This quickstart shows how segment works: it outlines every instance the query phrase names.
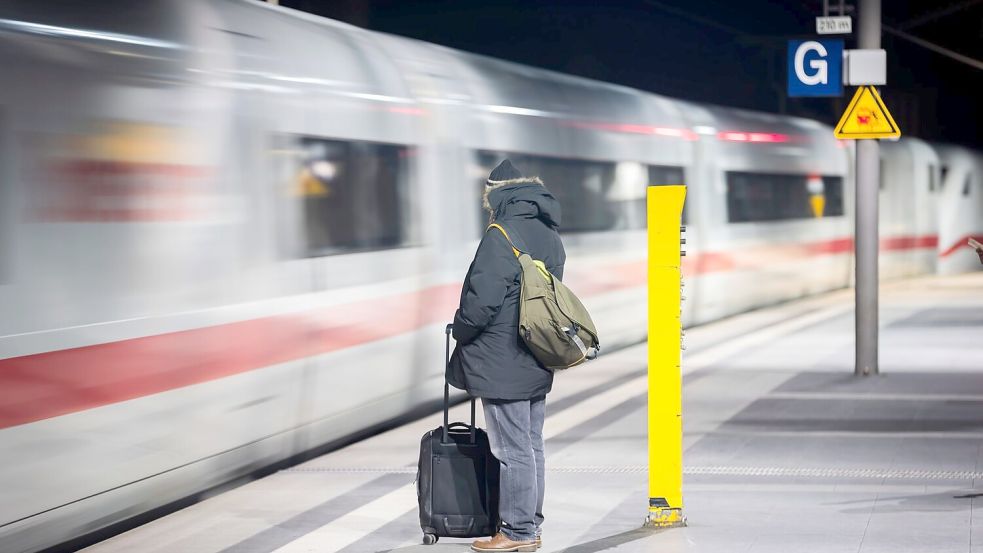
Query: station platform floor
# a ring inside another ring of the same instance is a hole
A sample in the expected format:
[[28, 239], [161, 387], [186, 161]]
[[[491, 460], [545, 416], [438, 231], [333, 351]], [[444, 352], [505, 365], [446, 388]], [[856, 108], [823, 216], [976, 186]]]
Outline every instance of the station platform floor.
[[[547, 493], [542, 553], [657, 552], [983, 553], [983, 512], [974, 508], [978, 499], [983, 509], [983, 273], [955, 277], [919, 279], [883, 284], [881, 300], [880, 376], [853, 377], [853, 294], [846, 290], [754, 312], [688, 330], [684, 360], [684, 528], [655, 531], [642, 528], [647, 502], [645, 346], [630, 347], [559, 375], [546, 407]], [[414, 483], [420, 436], [441, 422], [437, 413], [216, 496], [84, 550], [90, 553], [142, 552], [233, 553], [468, 551], [470, 540], [443, 539], [431, 546], [421, 545]], [[453, 409], [452, 419], [467, 420], [467, 403]]]

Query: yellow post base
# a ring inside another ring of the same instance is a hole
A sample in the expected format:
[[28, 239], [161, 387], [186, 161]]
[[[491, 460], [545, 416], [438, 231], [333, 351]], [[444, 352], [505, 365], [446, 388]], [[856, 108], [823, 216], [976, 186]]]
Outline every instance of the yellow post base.
[[646, 518], [645, 527], [662, 528], [670, 528], [686, 526], [686, 520], [682, 513], [682, 508], [650, 508], [648, 517]]

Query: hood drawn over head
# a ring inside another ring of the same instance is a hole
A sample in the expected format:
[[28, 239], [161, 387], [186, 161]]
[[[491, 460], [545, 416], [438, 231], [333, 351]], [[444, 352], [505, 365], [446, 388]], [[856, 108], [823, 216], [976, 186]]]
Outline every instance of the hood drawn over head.
[[561, 220], [561, 211], [559, 202], [552, 195], [539, 177], [521, 177], [488, 183], [485, 188], [483, 200], [483, 206], [491, 215], [492, 221], [501, 221], [510, 218], [538, 218], [549, 226], [554, 228], [559, 227]]

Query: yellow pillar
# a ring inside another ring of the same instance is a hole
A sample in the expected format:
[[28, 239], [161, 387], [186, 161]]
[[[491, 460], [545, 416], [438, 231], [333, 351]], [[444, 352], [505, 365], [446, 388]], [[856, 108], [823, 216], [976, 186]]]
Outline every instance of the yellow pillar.
[[681, 349], [681, 219], [686, 190], [684, 185], [648, 186], [647, 204], [648, 226], [648, 438], [649, 460], [649, 507], [646, 525], [660, 527], [684, 526], [682, 494]]

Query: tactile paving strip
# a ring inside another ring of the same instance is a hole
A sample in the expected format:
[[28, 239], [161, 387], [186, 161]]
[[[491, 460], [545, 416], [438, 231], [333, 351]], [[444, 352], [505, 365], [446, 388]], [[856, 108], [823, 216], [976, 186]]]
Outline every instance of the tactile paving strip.
[[[414, 474], [418, 471], [415, 467], [385, 468], [343, 468], [321, 467], [294, 467], [281, 472], [339, 473]], [[547, 472], [558, 473], [591, 473], [595, 474], [610, 473], [644, 473], [648, 471], [648, 466], [576, 466], [574, 467], [547, 467]]]
[[691, 475], [737, 476], [758, 477], [803, 477], [826, 478], [866, 478], [889, 479], [969, 480], [983, 479], [983, 473], [970, 471], [936, 471], [892, 469], [894, 470], [874, 469], [803, 468], [751, 467], [706, 466], [708, 467], [684, 467], [684, 474]]
[[[950, 480], [983, 480], [983, 472], [963, 471], [888, 470], [880, 469], [795, 468], [761, 467], [707, 466], [697, 467], [684, 467], [684, 475], [771, 477], [842, 478], [904, 479]], [[414, 474], [418, 471], [415, 467], [366, 468], [303, 467], [296, 467], [281, 471], [291, 473], [341, 473]], [[593, 466], [547, 467], [547, 471], [553, 473], [628, 474], [648, 473], [648, 467], [636, 465], [630, 466]]]

